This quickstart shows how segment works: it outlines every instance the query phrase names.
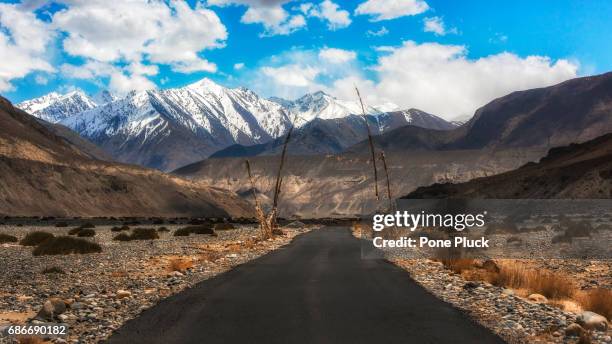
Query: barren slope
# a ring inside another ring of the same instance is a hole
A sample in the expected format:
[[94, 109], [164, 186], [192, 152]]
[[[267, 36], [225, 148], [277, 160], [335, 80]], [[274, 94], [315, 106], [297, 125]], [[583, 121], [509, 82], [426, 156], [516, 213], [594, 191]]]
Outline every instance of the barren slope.
[[0, 97], [0, 214], [15, 216], [21, 215], [88, 216], [247, 216], [251, 214], [251, 206], [236, 196], [223, 190], [192, 182], [144, 168], [95, 160], [63, 138], [56, 135], [26, 113], [13, 107], [6, 99]]

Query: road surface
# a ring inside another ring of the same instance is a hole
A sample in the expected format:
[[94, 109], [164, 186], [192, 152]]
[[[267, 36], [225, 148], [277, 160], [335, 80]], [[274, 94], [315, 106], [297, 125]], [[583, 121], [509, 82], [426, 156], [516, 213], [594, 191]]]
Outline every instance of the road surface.
[[314, 231], [298, 237], [289, 245], [218, 276], [165, 300], [128, 322], [108, 340], [113, 343], [321, 343], [504, 343], [500, 338], [473, 322], [461, 312], [434, 297], [414, 282], [405, 271], [383, 260], [361, 259], [360, 241], [352, 236], [346, 227], [335, 227]]

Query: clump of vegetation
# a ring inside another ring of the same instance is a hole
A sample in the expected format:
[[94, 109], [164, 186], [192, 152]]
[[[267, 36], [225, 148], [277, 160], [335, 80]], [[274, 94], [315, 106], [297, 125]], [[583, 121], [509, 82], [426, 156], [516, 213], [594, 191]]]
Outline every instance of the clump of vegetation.
[[235, 229], [235, 227], [233, 224], [229, 223], [218, 223], [214, 226], [214, 230], [228, 230]]
[[131, 236], [129, 234], [125, 233], [121, 233], [119, 234], [112, 239], [115, 241], [129, 241], [131, 240]]
[[86, 228], [85, 229], [81, 229], [77, 234], [78, 237], [92, 237], [96, 235], [96, 231], [94, 229]]
[[81, 230], [81, 228], [79, 227], [75, 227], [77, 228], [74, 228], [68, 231], [68, 234], [71, 235], [77, 235]]
[[600, 314], [604, 316], [608, 319], [612, 319], [612, 290], [600, 288], [596, 289], [590, 290], [584, 293], [578, 298], [580, 303], [584, 309]]
[[121, 227], [115, 226], [111, 228], [111, 231], [114, 232], [118, 232], [130, 230], [130, 227], [127, 225], [122, 225]]
[[191, 233], [191, 229], [190, 231], [189, 227], [178, 228], [174, 233], [174, 236], [189, 236]]
[[17, 237], [10, 235], [2, 233], [0, 233], [0, 244], [7, 243], [16, 242], [18, 241]]
[[159, 236], [157, 232], [154, 228], [135, 228], [132, 232], [131, 236], [131, 240], [146, 240], [159, 239]]
[[59, 237], [54, 237], [39, 244], [33, 251], [33, 256], [48, 255], [55, 255], [78, 254], [97, 253], [102, 251], [101, 246], [96, 243], [84, 239], [80, 239], [67, 236], [61, 236]]
[[27, 234], [19, 243], [23, 246], [35, 246], [53, 238], [54, 238], [53, 234], [47, 232], [41, 231], [35, 231]]
[[156, 230], [159, 232], [169, 232], [169, 229], [164, 226], [161, 227]]
[[216, 235], [214, 229], [209, 226], [205, 225], [202, 225], [198, 226], [191, 226], [185, 227], [189, 229], [191, 233], [196, 234]]
[[59, 228], [63, 228], [68, 227], [68, 223], [66, 222], [57, 222], [55, 225], [55, 227]]
[[146, 240], [160, 239], [157, 231], [153, 228], [134, 228], [131, 234], [121, 233], [114, 237], [113, 240], [118, 241]]
[[53, 267], [47, 267], [44, 269], [42, 271], [43, 274], [65, 274], [65, 271], [59, 267], [55, 266], [51, 266]]
[[576, 286], [567, 276], [544, 270], [530, 269], [518, 264], [501, 264], [499, 273], [491, 274], [489, 282], [495, 285], [507, 287], [515, 289], [525, 289], [529, 290], [533, 293], [539, 293], [551, 299], [571, 298], [574, 294], [576, 290]]

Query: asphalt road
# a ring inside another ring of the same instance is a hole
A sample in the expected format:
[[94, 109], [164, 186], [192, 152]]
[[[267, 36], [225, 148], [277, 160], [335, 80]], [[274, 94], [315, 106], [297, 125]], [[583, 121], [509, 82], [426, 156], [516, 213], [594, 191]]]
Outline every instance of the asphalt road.
[[296, 238], [292, 244], [197, 285], [190, 289], [164, 300], [135, 319], [128, 322], [109, 339], [110, 343], [362, 343], [504, 343], [500, 338], [473, 322], [459, 311], [434, 297], [414, 282], [405, 271], [383, 260], [361, 259], [361, 245], [359, 240], [352, 237], [347, 228], [337, 227], [314, 231]]

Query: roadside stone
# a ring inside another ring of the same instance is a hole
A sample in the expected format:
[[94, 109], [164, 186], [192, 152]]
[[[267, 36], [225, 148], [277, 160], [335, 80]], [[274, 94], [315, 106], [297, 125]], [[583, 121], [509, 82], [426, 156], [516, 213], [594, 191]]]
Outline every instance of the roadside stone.
[[548, 302], [548, 299], [544, 296], [540, 294], [534, 293], [535, 294], [531, 294], [528, 296], [528, 300], [538, 303], [544, 304], [544, 303]]
[[571, 323], [565, 330], [565, 335], [568, 336], [572, 337], [573, 336], [578, 337], [584, 333], [585, 332], [586, 332], [584, 328], [578, 324], [576, 323]]
[[576, 322], [582, 326], [587, 329], [593, 329], [601, 331], [606, 331], [608, 327], [607, 319], [603, 316], [593, 312], [589, 311], [585, 311], [576, 318]]
[[50, 321], [54, 320], [54, 316], [60, 315], [66, 311], [66, 303], [62, 299], [56, 298], [50, 298], [44, 302], [41, 309], [36, 316], [37, 318]]
[[132, 293], [130, 291], [119, 289], [116, 293], [116, 298], [120, 299], [124, 298], [131, 297]]

